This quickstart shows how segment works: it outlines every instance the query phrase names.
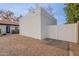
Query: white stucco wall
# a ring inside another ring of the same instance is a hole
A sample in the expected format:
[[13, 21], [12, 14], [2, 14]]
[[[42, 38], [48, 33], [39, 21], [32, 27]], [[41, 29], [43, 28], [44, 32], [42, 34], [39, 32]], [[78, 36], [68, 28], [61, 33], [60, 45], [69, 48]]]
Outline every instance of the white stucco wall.
[[51, 24], [56, 24], [56, 21], [51, 19], [54, 19], [44, 10], [40, 8], [37, 9], [32, 12], [31, 12], [26, 16], [21, 18], [20, 21], [20, 34], [22, 35], [31, 37], [39, 39], [45, 39], [47, 36], [47, 26]]
[[53, 26], [53, 25], [48, 27], [48, 35], [47, 33], [48, 37], [49, 38], [60, 40], [66, 41], [73, 42], [77, 43], [78, 41], [78, 29], [77, 31], [78, 27], [77, 29], [77, 24], [65, 24], [67, 25], [55, 26], [57, 25]]

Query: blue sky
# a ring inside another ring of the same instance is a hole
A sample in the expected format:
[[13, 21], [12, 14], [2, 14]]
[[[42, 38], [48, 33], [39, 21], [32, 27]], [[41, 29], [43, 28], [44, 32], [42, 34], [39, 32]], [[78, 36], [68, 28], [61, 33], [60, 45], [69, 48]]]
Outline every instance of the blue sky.
[[[28, 13], [28, 9], [31, 7], [36, 7], [37, 4], [31, 3], [30, 4], [26, 3], [4, 3], [0, 4], [0, 10], [10, 10], [15, 13], [16, 16], [24, 15], [23, 16], [27, 14]], [[45, 8], [49, 5], [51, 5], [51, 6], [53, 9], [53, 14], [57, 20], [57, 23], [60, 25], [64, 23], [65, 23], [65, 19], [66, 19], [64, 11], [64, 4], [62, 3], [56, 3], [48, 4], [44, 3], [46, 4], [39, 4], [39, 6], [41, 6]]]

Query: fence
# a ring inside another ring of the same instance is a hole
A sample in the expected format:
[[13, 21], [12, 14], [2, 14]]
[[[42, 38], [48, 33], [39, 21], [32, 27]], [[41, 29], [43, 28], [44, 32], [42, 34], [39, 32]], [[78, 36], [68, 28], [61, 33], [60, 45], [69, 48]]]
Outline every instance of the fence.
[[74, 23], [76, 24], [67, 24], [59, 26], [55, 25], [52, 25], [48, 26], [47, 33], [47, 38], [50, 38], [60, 40], [72, 42], [78, 43], [78, 29], [77, 24], [79, 23]]

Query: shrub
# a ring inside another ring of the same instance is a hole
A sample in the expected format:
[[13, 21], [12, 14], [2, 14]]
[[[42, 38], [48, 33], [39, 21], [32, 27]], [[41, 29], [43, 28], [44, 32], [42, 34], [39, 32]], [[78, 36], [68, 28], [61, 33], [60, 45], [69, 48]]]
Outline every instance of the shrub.
[[19, 29], [14, 29], [16, 30], [12, 30], [12, 34], [19, 34]]
[[4, 35], [6, 35], [6, 33], [1, 34]]
[[0, 30], [0, 35], [1, 33], [1, 28]]

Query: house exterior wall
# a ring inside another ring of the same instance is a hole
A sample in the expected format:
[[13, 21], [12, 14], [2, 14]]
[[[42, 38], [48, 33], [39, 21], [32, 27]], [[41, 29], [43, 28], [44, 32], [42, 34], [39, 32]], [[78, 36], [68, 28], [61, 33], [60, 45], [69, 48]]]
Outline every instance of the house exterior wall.
[[26, 36], [32, 37], [38, 39], [45, 39], [47, 35], [47, 26], [51, 24], [52, 24], [52, 25], [57, 23], [53, 20], [51, 20], [51, 16], [48, 16], [48, 13], [44, 10], [40, 8], [37, 9], [32, 12], [31, 12], [26, 16], [21, 18], [20, 21], [20, 34]]
[[6, 26], [4, 25], [0, 25], [1, 33], [1, 34], [6, 33]]
[[12, 33], [12, 30], [15, 30], [15, 26], [10, 26], [10, 33]]
[[78, 43], [78, 32], [77, 28], [78, 30], [77, 24], [64, 24], [66, 25], [56, 26], [58, 25], [53, 25], [48, 27], [47, 37], [50, 38], [60, 40], [72, 42]]
[[[2, 34], [6, 33], [6, 25], [0, 25], [1, 33]], [[10, 26], [10, 33], [12, 33], [12, 30], [15, 30], [15, 26]]]

